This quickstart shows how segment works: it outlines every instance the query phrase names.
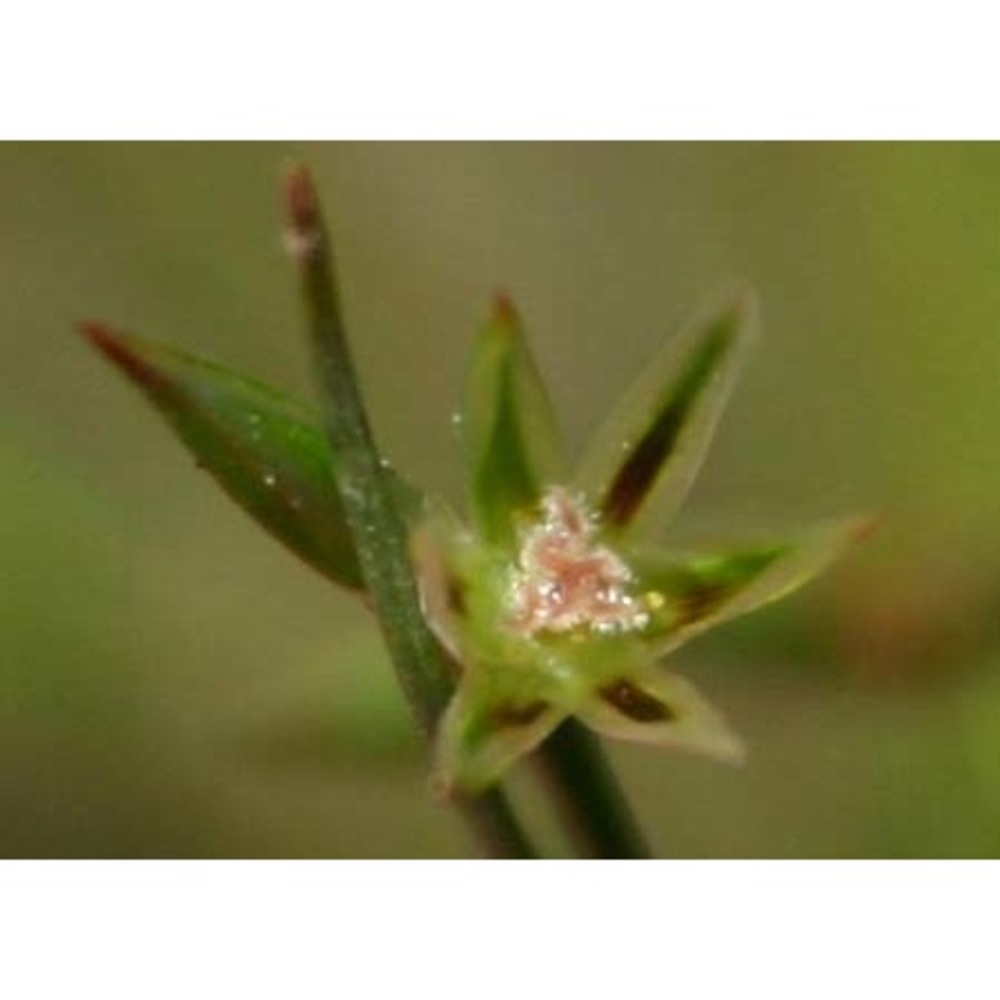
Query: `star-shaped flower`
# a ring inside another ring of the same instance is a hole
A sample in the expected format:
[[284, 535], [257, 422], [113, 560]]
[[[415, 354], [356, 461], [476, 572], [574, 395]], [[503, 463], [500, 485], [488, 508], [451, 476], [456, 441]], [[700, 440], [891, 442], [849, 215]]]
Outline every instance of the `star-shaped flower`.
[[444, 788], [474, 793], [496, 782], [508, 767], [539, 744], [568, 716], [575, 716], [603, 735], [701, 752], [730, 762], [743, 759], [743, 746], [719, 714], [688, 681], [660, 665], [666, 655], [705, 630], [785, 595], [825, 567], [865, 524], [857, 519], [817, 528], [792, 540], [749, 544], [719, 553], [687, 554], [657, 545], [656, 537], [679, 508], [694, 479], [752, 339], [756, 311], [753, 293], [740, 289], [722, 309], [695, 320], [665, 346], [595, 439], [577, 469], [569, 474], [546, 390], [537, 372], [512, 305], [502, 297], [479, 338], [460, 421], [467, 450], [470, 524], [464, 525], [443, 503], [435, 503], [413, 539], [425, 615], [458, 667], [457, 689], [438, 730], [438, 780]]

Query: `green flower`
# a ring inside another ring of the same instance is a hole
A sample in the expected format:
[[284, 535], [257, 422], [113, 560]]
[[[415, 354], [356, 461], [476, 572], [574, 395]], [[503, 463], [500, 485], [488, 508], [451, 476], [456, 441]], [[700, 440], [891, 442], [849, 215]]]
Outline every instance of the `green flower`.
[[[501, 299], [478, 341], [461, 419], [468, 461], [469, 525], [386, 469], [398, 503], [414, 528], [413, 553], [425, 616], [454, 663], [456, 688], [437, 728], [437, 782], [442, 789], [476, 792], [489, 786], [571, 714], [604, 735], [697, 751], [730, 761], [743, 757], [740, 741], [690, 683], [660, 665], [666, 655], [707, 629], [776, 599], [821, 571], [866, 524], [858, 519], [820, 527], [791, 540], [759, 542], [720, 553], [683, 553], [660, 547], [654, 540], [680, 506], [695, 476], [751, 340], [755, 309], [752, 294], [743, 290], [721, 309], [690, 324], [666, 344], [570, 474], [549, 403], [511, 304]], [[257, 522], [330, 580], [362, 597], [366, 590], [354, 542], [335, 488], [340, 470], [313, 409], [255, 380], [169, 346], [90, 322], [81, 330], [160, 410], [198, 461]]]
[[698, 319], [672, 338], [610, 418], [574, 471], [569, 472], [549, 400], [526, 344], [518, 316], [507, 299], [500, 299], [478, 342], [460, 421], [467, 451], [469, 524], [465, 526], [443, 503], [435, 502], [414, 537], [414, 554], [426, 617], [456, 664], [457, 688], [438, 730], [437, 779], [442, 789], [476, 793], [497, 781], [511, 764], [536, 746], [571, 715], [603, 735], [700, 752], [728, 761], [741, 761], [744, 747], [719, 714], [688, 681], [660, 665], [664, 657], [705, 630], [783, 596], [823, 569], [864, 525], [857, 519], [814, 529], [793, 540], [750, 544], [719, 553], [683, 553], [659, 546], [654, 540], [680, 506], [695, 477], [752, 338], [756, 311], [753, 294], [743, 289], [719, 311]]

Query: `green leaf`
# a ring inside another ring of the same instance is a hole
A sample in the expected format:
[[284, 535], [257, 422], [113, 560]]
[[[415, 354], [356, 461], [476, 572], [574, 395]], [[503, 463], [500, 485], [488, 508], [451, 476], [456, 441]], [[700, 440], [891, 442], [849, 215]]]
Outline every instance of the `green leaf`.
[[324, 434], [309, 408], [256, 381], [247, 379], [205, 360], [137, 336], [114, 331], [97, 324], [84, 324], [81, 329], [90, 341], [134, 383], [161, 412], [196, 459], [253, 518], [310, 565], [337, 584], [360, 590], [363, 585], [352, 539], [346, 526], [335, 484], [332, 456]]
[[648, 633], [658, 655], [663, 655], [695, 636], [717, 625], [777, 600], [801, 586], [820, 573], [867, 530], [871, 523], [869, 518], [855, 518], [817, 527], [792, 540], [757, 544], [719, 554], [678, 557], [668, 553], [646, 552], [635, 555], [631, 563], [637, 572], [639, 586], [656, 607]]
[[499, 781], [510, 766], [537, 747], [566, 717], [566, 711], [539, 697], [505, 698], [491, 697], [464, 682], [457, 691], [443, 717], [437, 737], [437, 760], [433, 784], [440, 793], [477, 794]]
[[462, 421], [469, 468], [469, 488], [472, 519], [482, 537], [508, 548], [515, 542], [518, 516], [530, 510], [548, 484], [559, 481], [563, 472], [558, 431], [548, 395], [531, 356], [518, 317], [510, 301], [499, 297], [492, 318], [480, 333], [467, 383]]
[[653, 361], [599, 431], [581, 467], [580, 484], [588, 495], [595, 497], [606, 524], [613, 529], [662, 526], [680, 507], [699, 470], [750, 343], [756, 311], [755, 297], [749, 289], [740, 289], [721, 310], [698, 317], [673, 338]]
[[742, 762], [745, 754], [742, 743], [711, 704], [699, 694], [692, 684], [675, 674], [648, 673], [640, 676], [623, 677], [602, 685], [577, 711], [578, 717], [592, 728], [608, 737], [692, 751], [734, 763]]

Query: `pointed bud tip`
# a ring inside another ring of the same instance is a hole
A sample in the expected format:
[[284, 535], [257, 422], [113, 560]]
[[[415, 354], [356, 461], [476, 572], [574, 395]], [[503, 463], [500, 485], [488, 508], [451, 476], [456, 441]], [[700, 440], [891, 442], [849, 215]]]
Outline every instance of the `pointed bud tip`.
[[314, 182], [307, 168], [301, 164], [293, 164], [286, 172], [284, 183], [284, 199], [287, 224], [286, 245], [289, 252], [293, 257], [307, 255], [317, 248], [321, 240], [322, 230], [319, 201]]
[[318, 215], [318, 199], [312, 178], [308, 170], [304, 165], [296, 163], [290, 166], [286, 172], [284, 187], [286, 209], [289, 221], [297, 229], [308, 229], [316, 226]]
[[105, 324], [93, 321], [81, 321], [77, 323], [77, 330], [100, 352], [136, 383], [148, 387], [162, 386], [164, 382], [162, 375], [142, 358], [138, 352], [129, 344], [124, 336]]

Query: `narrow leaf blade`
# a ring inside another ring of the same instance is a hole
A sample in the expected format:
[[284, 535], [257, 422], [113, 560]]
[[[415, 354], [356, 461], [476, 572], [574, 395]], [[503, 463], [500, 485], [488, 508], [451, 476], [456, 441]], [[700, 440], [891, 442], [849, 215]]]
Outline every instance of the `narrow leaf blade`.
[[501, 296], [495, 306], [493, 316], [480, 333], [467, 383], [462, 422], [470, 472], [469, 489], [472, 518], [481, 535], [501, 545], [511, 545], [515, 537], [517, 513], [530, 509], [546, 487], [562, 475], [559, 436], [549, 397], [526, 343], [519, 318], [510, 302]]
[[143, 338], [90, 323], [81, 326], [82, 333], [143, 392], [169, 423], [200, 465], [209, 471], [226, 492], [272, 535], [333, 582], [357, 590], [363, 586], [352, 540], [346, 526], [336, 490], [332, 456], [323, 432], [309, 408], [261, 383], [243, 377], [208, 361]]
[[679, 509], [698, 472], [746, 354], [755, 324], [756, 300], [750, 289], [742, 288], [730, 297], [723, 309], [696, 318], [671, 339], [630, 390], [597, 435], [581, 466], [580, 481], [587, 494], [597, 498], [605, 524], [614, 531], [633, 525], [641, 529], [661, 527]]

